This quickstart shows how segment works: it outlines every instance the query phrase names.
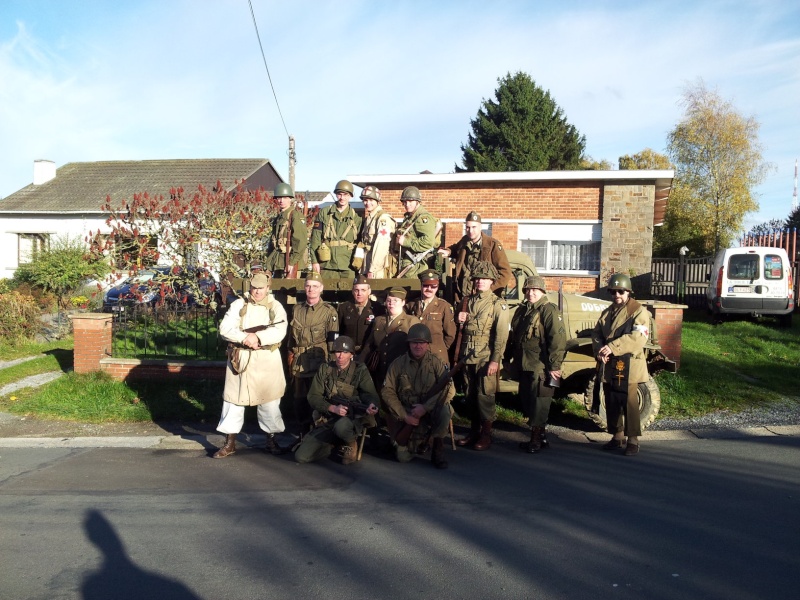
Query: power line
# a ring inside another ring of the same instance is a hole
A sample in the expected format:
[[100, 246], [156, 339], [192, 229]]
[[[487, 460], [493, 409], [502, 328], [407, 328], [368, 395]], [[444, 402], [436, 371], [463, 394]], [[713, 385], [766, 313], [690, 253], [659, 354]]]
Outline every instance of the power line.
[[259, 32], [252, 4], [252, 0], [248, 0], [251, 14], [264, 64], [279, 114], [287, 136], [290, 137], [283, 117], [269, 70]]

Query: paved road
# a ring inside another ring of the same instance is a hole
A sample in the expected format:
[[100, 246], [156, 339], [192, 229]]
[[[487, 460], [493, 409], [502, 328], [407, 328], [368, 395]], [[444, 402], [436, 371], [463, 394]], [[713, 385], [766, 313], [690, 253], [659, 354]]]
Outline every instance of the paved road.
[[568, 598], [727, 599], [796, 598], [800, 583], [800, 436], [743, 436], [738, 439], [698, 439], [693, 437], [645, 442], [641, 455], [631, 458], [600, 452], [596, 443], [555, 440], [549, 453], [529, 457], [505, 442], [486, 453], [450, 451], [451, 469], [439, 472], [423, 459], [404, 466], [372, 455], [350, 468], [332, 463], [297, 466], [289, 457], [271, 457], [249, 448], [226, 460], [211, 460], [204, 449], [122, 448], [0, 448], [0, 599], [106, 598], [293, 598]]

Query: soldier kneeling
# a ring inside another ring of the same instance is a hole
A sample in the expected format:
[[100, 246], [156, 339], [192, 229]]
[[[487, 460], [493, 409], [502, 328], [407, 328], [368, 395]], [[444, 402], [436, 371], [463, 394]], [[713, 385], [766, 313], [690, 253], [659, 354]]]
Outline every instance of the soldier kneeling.
[[426, 325], [419, 323], [412, 326], [408, 332], [408, 352], [392, 362], [387, 372], [382, 395], [388, 415], [389, 428], [396, 446], [396, 456], [399, 462], [409, 462], [418, 448], [424, 447], [429, 437], [433, 439], [431, 461], [437, 468], [444, 469], [449, 465], [445, 459], [443, 439], [447, 433], [453, 413], [450, 403], [455, 394], [451, 381], [452, 375], [445, 363], [430, 351], [431, 333]]
[[357, 461], [357, 439], [365, 427], [375, 426], [374, 415], [378, 413], [379, 398], [368, 370], [364, 364], [353, 362], [354, 344], [352, 339], [346, 336], [340, 336], [333, 343], [334, 360], [322, 365], [314, 376], [307, 397], [310, 405], [315, 411], [315, 428], [305, 437], [295, 453], [295, 460], [300, 463], [313, 462], [329, 456], [334, 446], [343, 444], [342, 464], [347, 465]]

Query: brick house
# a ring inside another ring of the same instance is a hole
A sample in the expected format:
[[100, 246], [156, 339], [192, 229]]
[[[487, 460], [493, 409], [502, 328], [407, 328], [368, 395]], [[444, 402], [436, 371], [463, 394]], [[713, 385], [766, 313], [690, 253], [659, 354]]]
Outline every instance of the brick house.
[[472, 209], [480, 212], [486, 231], [509, 248], [519, 250], [531, 256], [539, 272], [554, 290], [562, 280], [565, 292], [587, 293], [598, 289], [612, 273], [621, 271], [633, 276], [635, 286], [641, 293], [649, 290], [654, 227], [662, 224], [674, 174], [672, 170], [643, 170], [639, 171], [571, 171], [382, 175], [352, 175], [347, 178], [358, 186], [375, 185], [381, 189], [384, 207], [397, 219], [402, 218], [401, 193], [408, 184], [420, 188], [425, 208], [444, 223], [445, 244], [452, 244], [463, 235], [464, 218]]

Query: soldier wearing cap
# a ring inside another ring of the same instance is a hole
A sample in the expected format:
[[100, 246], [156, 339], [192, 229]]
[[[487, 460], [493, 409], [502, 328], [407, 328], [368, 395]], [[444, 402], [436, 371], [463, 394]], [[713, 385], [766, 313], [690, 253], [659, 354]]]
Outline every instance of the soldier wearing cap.
[[361, 198], [364, 205], [364, 217], [354, 257], [354, 267], [362, 274], [369, 278], [392, 278], [397, 271], [396, 262], [390, 251], [391, 241], [397, 225], [391, 215], [382, 208], [380, 191], [376, 186], [368, 185], [362, 189]]
[[447, 364], [435, 356], [431, 350], [431, 332], [425, 324], [419, 322], [409, 329], [407, 342], [409, 350], [390, 364], [381, 392], [387, 414], [387, 420], [394, 437], [404, 426], [414, 427], [407, 445], [396, 444], [396, 456], [399, 462], [409, 462], [419, 447], [429, 436], [433, 438], [431, 461], [439, 469], [447, 468], [448, 464], [444, 457], [443, 439], [447, 433], [453, 411], [450, 403], [455, 394], [452, 382], [448, 381], [447, 387], [438, 394], [427, 398], [429, 392], [448, 369]]
[[375, 318], [372, 328], [365, 342], [358, 359], [369, 367], [377, 388], [381, 385], [387, 368], [392, 361], [406, 351], [407, 332], [412, 325], [419, 322], [417, 318], [404, 312], [406, 290], [401, 287], [393, 287], [388, 291], [385, 301], [386, 314]]
[[449, 364], [449, 351], [456, 337], [456, 325], [454, 319], [453, 307], [446, 301], [436, 296], [440, 285], [440, 278], [439, 273], [432, 269], [427, 269], [420, 274], [421, 295], [418, 299], [408, 303], [405, 308], [408, 313], [415, 316], [429, 328], [431, 336], [431, 352], [444, 362]]
[[492, 291], [500, 295], [508, 284], [513, 281], [513, 274], [505, 252], [500, 242], [482, 232], [482, 223], [481, 216], [473, 210], [465, 218], [465, 235], [457, 242], [447, 248], [440, 249], [439, 253], [455, 262], [454, 272], [455, 290], [455, 305], [471, 294], [472, 277], [471, 273], [479, 261], [487, 261], [493, 264], [498, 273], [498, 277], [491, 286]]
[[413, 277], [429, 267], [434, 259], [433, 250], [437, 242], [437, 221], [422, 205], [422, 197], [419, 189], [414, 186], [408, 186], [402, 191], [401, 200], [405, 210], [404, 219], [397, 229], [395, 237], [394, 251], [398, 254], [398, 273], [404, 272], [402, 277]]
[[272, 220], [272, 230], [269, 241], [267, 258], [265, 262], [267, 269], [271, 271], [274, 277], [295, 278], [305, 265], [308, 242], [308, 234], [305, 219], [300, 211], [295, 209], [294, 202], [294, 193], [291, 186], [285, 183], [279, 183], [275, 188], [273, 196], [278, 204], [279, 212]]
[[382, 306], [372, 300], [370, 281], [362, 274], [358, 274], [354, 280], [352, 290], [353, 300], [341, 303], [338, 307], [340, 334], [348, 336], [354, 340], [356, 354], [360, 353], [376, 316], [383, 315], [385, 311]]
[[287, 321], [285, 309], [270, 293], [270, 279], [266, 274], [260, 273], [252, 276], [249, 293], [233, 302], [219, 325], [219, 334], [230, 343], [224, 388], [222, 414], [217, 430], [226, 435], [225, 445], [214, 454], [212, 458], [223, 458], [236, 453], [236, 436], [243, 428], [245, 406], [257, 406], [258, 425], [266, 434], [265, 450], [274, 454], [284, 452], [274, 437], [285, 429], [280, 409], [280, 401], [286, 387], [279, 347], [287, 331]]
[[556, 305], [552, 304], [547, 297], [545, 280], [539, 276], [531, 276], [526, 279], [523, 289], [525, 300], [516, 310], [511, 322], [511, 332], [505, 354], [512, 373], [519, 382], [519, 393], [524, 413], [531, 428], [531, 438], [529, 442], [522, 442], [519, 448], [530, 453], [537, 453], [543, 448], [549, 447], [545, 431], [555, 387], [560, 385], [561, 365], [565, 355], [566, 339], [562, 316]]
[[304, 289], [306, 298], [304, 302], [295, 305], [290, 325], [288, 346], [289, 358], [289, 370], [292, 380], [295, 415], [303, 432], [311, 425], [311, 409], [307, 399], [308, 388], [319, 367], [328, 360], [329, 347], [338, 333], [339, 325], [337, 311], [332, 305], [322, 300], [323, 282], [319, 273], [312, 272], [306, 277]]
[[362, 224], [362, 219], [350, 205], [354, 189], [352, 183], [346, 180], [340, 180], [335, 187], [336, 202], [332, 205], [324, 208], [318, 213], [313, 225], [310, 244], [313, 270], [326, 278], [350, 278], [355, 274], [351, 266], [358, 235]]
[[295, 460], [300, 463], [312, 462], [329, 456], [335, 445], [343, 445], [342, 464], [347, 465], [357, 461], [357, 439], [364, 427], [375, 426], [374, 415], [378, 413], [379, 398], [370, 375], [365, 365], [353, 361], [354, 347], [353, 340], [346, 336], [340, 336], [333, 343], [334, 359], [322, 365], [314, 376], [308, 394], [308, 401], [315, 411], [315, 428], [305, 437], [295, 453]]
[[479, 261], [471, 272], [473, 291], [466, 304], [466, 311], [458, 313], [457, 318], [464, 328], [459, 353], [462, 360], [466, 360], [466, 366], [458, 373], [461, 386], [465, 396], [465, 406], [471, 421], [470, 434], [456, 443], [461, 446], [468, 446], [480, 451], [490, 449], [492, 426], [496, 416], [495, 398], [499, 368], [507, 343], [509, 324], [509, 312], [507, 304], [490, 290], [499, 276], [494, 266], [488, 261]]

